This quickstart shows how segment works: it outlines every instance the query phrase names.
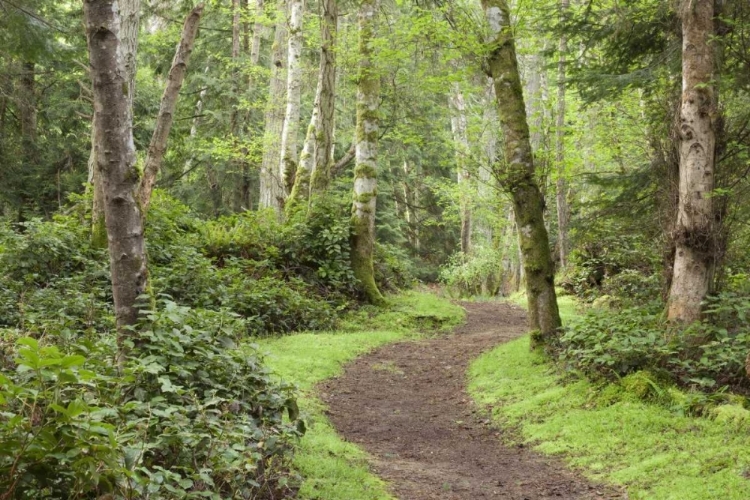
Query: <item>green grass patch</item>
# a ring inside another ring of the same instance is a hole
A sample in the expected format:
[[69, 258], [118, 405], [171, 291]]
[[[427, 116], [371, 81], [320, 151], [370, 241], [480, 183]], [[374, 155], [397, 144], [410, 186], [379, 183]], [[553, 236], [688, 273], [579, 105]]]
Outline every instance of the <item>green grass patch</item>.
[[469, 368], [469, 392], [478, 403], [493, 407], [493, 416], [505, 425], [519, 426], [523, 441], [534, 444], [542, 453], [561, 456], [572, 466], [581, 469], [594, 479], [626, 486], [630, 499], [667, 500], [704, 500], [708, 499], [743, 500], [750, 498], [750, 480], [745, 477], [750, 470], [750, 437], [737, 418], [712, 419], [681, 416], [664, 407], [639, 401], [616, 384], [599, 388], [584, 379], [564, 384], [542, 355], [529, 351], [529, 337], [525, 336], [481, 355]]
[[385, 344], [420, 336], [419, 331], [426, 328], [450, 328], [462, 322], [465, 314], [462, 308], [434, 295], [420, 292], [410, 292], [389, 298], [390, 306], [386, 309], [365, 308], [344, 318], [341, 331], [325, 333], [302, 333], [283, 337], [264, 339], [259, 342], [262, 351], [269, 353], [265, 361], [281, 378], [298, 386], [300, 390], [299, 406], [307, 416], [308, 429], [296, 452], [293, 465], [303, 478], [299, 496], [303, 499], [338, 500], [381, 500], [394, 498], [387, 492], [386, 484], [369, 471], [366, 453], [356, 446], [341, 440], [323, 413], [325, 407], [314, 393], [315, 384], [340, 374], [345, 363], [368, 351]]
[[[564, 325], [571, 319], [577, 315], [581, 306], [575, 297], [570, 295], [562, 295], [562, 289], [557, 288], [557, 301], [562, 323]], [[527, 308], [527, 300], [525, 292], [517, 292], [508, 297], [508, 301], [517, 305], [525, 309]]]

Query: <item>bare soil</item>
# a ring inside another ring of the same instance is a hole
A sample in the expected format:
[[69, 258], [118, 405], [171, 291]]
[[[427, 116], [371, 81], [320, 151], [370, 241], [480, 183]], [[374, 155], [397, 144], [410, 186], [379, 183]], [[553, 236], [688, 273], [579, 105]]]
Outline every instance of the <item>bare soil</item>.
[[494, 302], [461, 304], [467, 311], [467, 323], [448, 336], [385, 346], [349, 364], [341, 377], [327, 381], [319, 387], [321, 395], [330, 408], [329, 416], [336, 429], [344, 438], [361, 446], [373, 457], [372, 469], [391, 485], [392, 494], [402, 500], [457, 500], [500, 499], [526, 500], [549, 499], [599, 499], [626, 498], [622, 492], [588, 482], [578, 474], [567, 469], [557, 460], [542, 456], [524, 446], [503, 444], [502, 434], [514, 432], [491, 426], [486, 412], [473, 404], [465, 390], [465, 374], [470, 361], [489, 348], [522, 335], [525, 330], [525, 313], [515, 306]]

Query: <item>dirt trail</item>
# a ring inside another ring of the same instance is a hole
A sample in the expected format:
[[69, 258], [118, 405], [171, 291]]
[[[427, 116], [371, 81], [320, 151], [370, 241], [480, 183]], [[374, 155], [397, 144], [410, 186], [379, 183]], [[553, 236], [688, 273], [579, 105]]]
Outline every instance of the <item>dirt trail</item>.
[[346, 439], [362, 446], [376, 459], [373, 466], [376, 473], [390, 483], [393, 494], [402, 500], [553, 499], [582, 499], [623, 498], [622, 494], [590, 483], [552, 459], [543, 457], [522, 446], [506, 447], [498, 439], [501, 431], [488, 425], [487, 416], [473, 405], [465, 390], [465, 373], [469, 362], [487, 349], [521, 335], [525, 329], [524, 311], [510, 305], [490, 302], [463, 304], [467, 311], [467, 323], [449, 336], [415, 342], [406, 342], [383, 347], [351, 363], [341, 377], [327, 381], [319, 388], [330, 409], [329, 416], [335, 427]]

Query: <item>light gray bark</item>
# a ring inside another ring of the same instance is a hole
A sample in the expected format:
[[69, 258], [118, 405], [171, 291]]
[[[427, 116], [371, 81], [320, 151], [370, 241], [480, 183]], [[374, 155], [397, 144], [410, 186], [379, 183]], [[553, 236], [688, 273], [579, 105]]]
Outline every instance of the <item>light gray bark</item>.
[[[85, 20], [93, 86], [95, 121], [94, 141], [96, 164], [104, 197], [104, 212], [109, 251], [112, 283], [118, 333], [119, 361], [123, 361], [127, 348], [127, 340], [132, 338], [134, 332], [127, 328], [137, 323], [139, 312], [137, 298], [146, 292], [148, 276], [146, 258], [143, 219], [137, 197], [139, 182], [132, 128], [132, 73], [136, 49], [126, 47], [128, 36], [132, 37], [135, 32], [126, 30], [126, 16], [138, 11], [138, 2], [124, 2], [120, 0], [90, 0], [84, 3]], [[128, 4], [130, 10], [124, 9], [124, 3]]]
[[[117, 10], [119, 26], [119, 45], [123, 62], [123, 90], [128, 107], [128, 113], [132, 120], [135, 87], [138, 39], [138, 35], [140, 24], [141, 0], [119, 0], [113, 4]], [[99, 178], [99, 171], [96, 167], [99, 161], [96, 157], [96, 152], [94, 136], [97, 125], [95, 113], [92, 123], [92, 147], [89, 160], [89, 176], [94, 192], [94, 199], [92, 209], [92, 241], [96, 244], [104, 245], [104, 195], [101, 188], [102, 183]]]
[[174, 112], [179, 95], [187, 70], [188, 61], [193, 48], [204, 5], [200, 3], [188, 16], [184, 24], [180, 40], [177, 47], [168, 76], [167, 83], [161, 101], [159, 113], [146, 157], [143, 176], [140, 186], [139, 197], [143, 214], [147, 213], [150, 203], [152, 190], [157, 178], [167, 146], [167, 141], [173, 120]]
[[280, 139], [282, 132], [284, 120], [284, 107], [286, 90], [285, 77], [285, 70], [287, 62], [287, 33], [284, 13], [280, 11], [277, 19], [271, 59], [271, 72], [268, 101], [266, 107], [262, 165], [260, 175], [260, 188], [259, 207], [264, 208], [274, 208], [280, 215], [284, 199], [283, 192], [283, 181], [278, 174], [280, 158]]
[[471, 194], [471, 177], [467, 165], [467, 157], [469, 153], [469, 148], [465, 99], [459, 85], [455, 83], [451, 85], [450, 103], [452, 112], [451, 121], [451, 126], [456, 153], [457, 175], [459, 198], [461, 226], [461, 234], [460, 238], [461, 250], [465, 256], [469, 254], [471, 249], [472, 217], [470, 200]]
[[[561, 269], [567, 267], [568, 257], [568, 229], [570, 217], [570, 211], [567, 200], [567, 188], [565, 174], [565, 146], [564, 142], [565, 134], [566, 90], [566, 63], [567, 41], [566, 35], [562, 33], [559, 43], [558, 77], [557, 88], [556, 147], [555, 161], [557, 169], [556, 192], [556, 200], [558, 231], [558, 246]], [[569, 0], [561, 0], [561, 14], [563, 18], [569, 6]]]
[[282, 196], [286, 201], [294, 182], [294, 175], [297, 167], [298, 157], [298, 142], [297, 137], [299, 128], [301, 97], [301, 58], [303, 37], [302, 26], [304, 7], [304, 0], [288, 0], [289, 10], [289, 26], [287, 72], [286, 107], [281, 138], [281, 156], [279, 168], [279, 176], [282, 181]]
[[682, 100], [680, 112], [679, 151], [679, 200], [676, 227], [674, 233], [676, 248], [674, 270], [668, 302], [668, 318], [673, 321], [688, 323], [700, 319], [702, 301], [708, 292], [712, 268], [714, 264], [715, 236], [713, 199], [716, 138], [715, 130], [717, 114], [716, 98], [713, 80], [715, 57], [711, 39], [714, 34], [714, 0], [684, 0], [681, 9], [683, 38], [682, 55]]

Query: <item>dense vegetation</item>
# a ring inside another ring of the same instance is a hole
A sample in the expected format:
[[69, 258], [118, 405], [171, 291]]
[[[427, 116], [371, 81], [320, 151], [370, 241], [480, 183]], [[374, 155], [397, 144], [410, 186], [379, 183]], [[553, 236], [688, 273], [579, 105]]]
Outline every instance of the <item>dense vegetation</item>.
[[[750, 406], [750, 267], [747, 193], [750, 156], [750, 10], [743, 0], [527, 1], [492, 0], [419, 2], [260, 0], [207, 1], [121, 0], [58, 1], [0, 0], [0, 443], [0, 498], [278, 498], [296, 493], [292, 452], [305, 430], [295, 388], [273, 376], [256, 344], [294, 332], [335, 330], [346, 316], [366, 325], [378, 307], [388, 315], [388, 294], [421, 283], [440, 283], [451, 297], [504, 296], [526, 289], [532, 340], [566, 376], [585, 376], [597, 387], [621, 381], [645, 399], [687, 414], [708, 416], [729, 402], [742, 419]], [[572, 294], [587, 312], [561, 328], [556, 295]]]

